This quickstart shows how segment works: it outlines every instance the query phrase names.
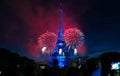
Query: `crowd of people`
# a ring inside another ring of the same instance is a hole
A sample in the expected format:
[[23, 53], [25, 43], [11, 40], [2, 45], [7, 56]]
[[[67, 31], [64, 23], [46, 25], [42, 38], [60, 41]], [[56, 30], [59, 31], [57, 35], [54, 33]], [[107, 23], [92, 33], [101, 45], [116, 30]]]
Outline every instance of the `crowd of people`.
[[72, 65], [72, 62], [69, 66], [65, 66], [62, 68], [61, 69], [58, 65], [58, 61], [56, 58], [53, 62], [53, 66], [49, 66], [46, 64], [39, 64], [37, 63], [33, 60], [29, 59], [26, 57], [20, 57], [18, 54], [12, 53], [7, 49], [3, 48], [0, 48], [0, 76], [72, 76], [70, 75], [79, 76], [120, 76], [120, 72], [119, 68], [118, 70], [111, 70], [111, 63], [114, 62], [120, 62], [120, 53], [116, 52], [111, 52], [103, 53], [100, 57], [96, 58], [88, 58], [84, 64], [79, 64], [77, 61], [75, 66]]

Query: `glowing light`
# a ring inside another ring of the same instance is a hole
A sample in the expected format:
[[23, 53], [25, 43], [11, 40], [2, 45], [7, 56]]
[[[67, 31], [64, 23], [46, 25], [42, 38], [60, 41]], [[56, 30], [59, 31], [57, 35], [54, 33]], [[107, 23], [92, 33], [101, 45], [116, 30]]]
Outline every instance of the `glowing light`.
[[57, 56], [58, 59], [65, 59], [65, 56]]
[[110, 64], [112, 65], [111, 69], [114, 70], [120, 69], [120, 62], [118, 62]]
[[42, 54], [44, 54], [47, 48], [48, 47], [43, 47], [41, 51], [42, 51]]
[[74, 51], [74, 55], [78, 54], [77, 53], [77, 49], [75, 47]]
[[57, 64], [61, 67], [60, 68], [64, 67], [64, 62], [60, 61], [62, 62], [60, 62]]
[[62, 49], [59, 49], [59, 54], [62, 55]]

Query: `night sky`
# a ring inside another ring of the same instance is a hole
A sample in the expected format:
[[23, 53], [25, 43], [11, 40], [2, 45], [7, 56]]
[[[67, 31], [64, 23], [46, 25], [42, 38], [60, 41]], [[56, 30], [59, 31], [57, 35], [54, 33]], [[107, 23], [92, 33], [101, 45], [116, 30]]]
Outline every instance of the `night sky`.
[[58, 11], [60, 8], [60, 4], [59, 6], [60, 1], [62, 2], [61, 8], [63, 9], [63, 18], [64, 30], [68, 28], [69, 27], [76, 27], [78, 28], [84, 33], [85, 37], [85, 44], [88, 54], [88, 55], [93, 56], [100, 54], [104, 52], [113, 51], [120, 51], [120, 4], [120, 0], [0, 0], [0, 47], [10, 49], [12, 53], [13, 52], [17, 53], [21, 56], [25, 56], [36, 60], [40, 60], [40, 54], [38, 50], [38, 46], [37, 39], [40, 35], [47, 31], [53, 32], [57, 34], [59, 25], [58, 23], [59, 19], [59, 15]]

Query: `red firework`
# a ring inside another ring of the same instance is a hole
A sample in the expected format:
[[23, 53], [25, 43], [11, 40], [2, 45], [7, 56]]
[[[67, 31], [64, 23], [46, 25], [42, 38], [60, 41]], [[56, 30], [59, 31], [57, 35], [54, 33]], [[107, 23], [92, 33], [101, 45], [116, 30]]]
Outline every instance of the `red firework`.
[[70, 28], [66, 30], [65, 31], [63, 36], [67, 46], [72, 46], [77, 47], [78, 43], [79, 45], [80, 43], [83, 39], [83, 37], [84, 39], [83, 34], [79, 29], [75, 28]]
[[47, 32], [39, 36], [38, 41], [38, 43], [42, 52], [49, 54], [53, 52], [54, 51], [57, 39], [57, 37], [55, 33], [49, 32]]

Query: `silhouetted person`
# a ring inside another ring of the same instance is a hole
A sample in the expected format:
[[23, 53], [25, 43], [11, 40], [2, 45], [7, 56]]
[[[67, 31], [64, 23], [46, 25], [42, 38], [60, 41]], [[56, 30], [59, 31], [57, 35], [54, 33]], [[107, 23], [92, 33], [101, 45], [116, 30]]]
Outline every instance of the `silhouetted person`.
[[75, 67], [71, 67], [67, 69], [69, 70], [66, 71], [66, 76], [71, 76], [72, 75], [76, 76], [80, 76], [80, 72], [81, 73], [79, 69]]
[[58, 64], [58, 60], [56, 58], [53, 62], [53, 67], [55, 68], [59, 68]]
[[52, 66], [49, 72], [49, 76], [61, 76], [61, 71], [58, 65], [58, 60], [56, 58], [53, 62], [53, 68]]

